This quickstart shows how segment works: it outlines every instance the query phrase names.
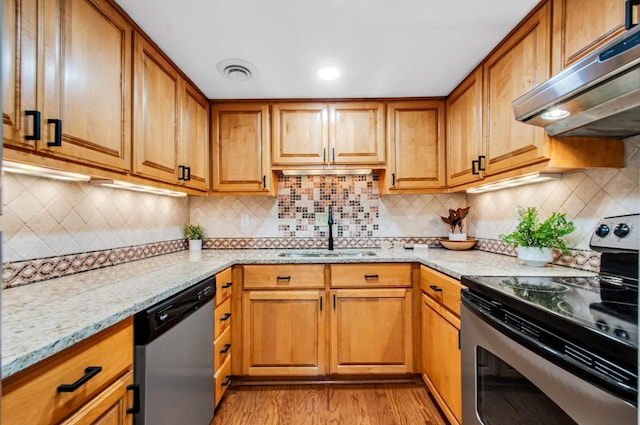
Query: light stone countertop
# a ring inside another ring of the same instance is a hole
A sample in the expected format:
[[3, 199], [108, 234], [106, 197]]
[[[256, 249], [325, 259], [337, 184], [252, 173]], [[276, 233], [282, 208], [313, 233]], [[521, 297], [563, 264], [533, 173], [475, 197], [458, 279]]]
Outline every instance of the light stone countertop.
[[515, 258], [476, 250], [456, 251], [429, 248], [429, 250], [390, 250], [370, 249], [378, 255], [370, 257], [293, 258], [277, 256], [282, 250], [205, 250], [198, 252], [183, 251], [18, 287], [2, 290], [2, 377], [6, 378], [204, 279], [234, 264], [348, 263], [379, 262], [414, 262], [428, 266], [456, 278], [466, 275], [507, 276], [593, 276], [593, 273], [557, 266], [534, 268], [521, 265]]

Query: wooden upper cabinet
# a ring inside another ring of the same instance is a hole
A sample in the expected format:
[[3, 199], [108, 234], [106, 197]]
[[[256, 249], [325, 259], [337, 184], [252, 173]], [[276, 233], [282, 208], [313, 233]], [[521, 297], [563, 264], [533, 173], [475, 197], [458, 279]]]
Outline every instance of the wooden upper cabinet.
[[[38, 2], [10, 0], [3, 3], [3, 51], [3, 118], [5, 133], [4, 137], [6, 145], [27, 149], [35, 149], [55, 157], [109, 169], [125, 171], [130, 169], [131, 134], [130, 129], [131, 103], [131, 46], [132, 28], [124, 17], [107, 0], [76, 0], [44, 1], [37, 7]], [[25, 141], [25, 135], [32, 134], [33, 118], [25, 118], [25, 110], [40, 110], [41, 138], [35, 141]], [[56, 132], [61, 146], [51, 146], [56, 140]], [[43, 40], [41, 49], [37, 45], [38, 40]], [[36, 89], [35, 80], [41, 88]]]
[[134, 59], [134, 125], [133, 129], [134, 147], [134, 173], [146, 177], [173, 183], [177, 182], [177, 160], [179, 136], [180, 85], [181, 81], [178, 71], [160, 52], [143, 37], [136, 33], [134, 39], [135, 54]]
[[329, 139], [330, 155], [329, 162], [335, 164], [384, 164], [385, 160], [384, 109], [384, 104], [376, 102], [343, 102], [329, 105]]
[[272, 163], [277, 166], [298, 165], [331, 165], [385, 164], [384, 133], [384, 104], [380, 102], [339, 102], [330, 104], [318, 103], [279, 103], [273, 105], [273, 132]]
[[486, 175], [499, 173], [548, 159], [548, 138], [543, 128], [536, 127], [514, 120], [512, 101], [550, 77], [550, 59], [551, 9], [548, 3], [542, 6], [521, 25], [484, 63], [484, 89], [485, 133]]
[[269, 105], [265, 103], [225, 103], [213, 105], [211, 109], [211, 129], [213, 160], [213, 192], [231, 192], [259, 194], [272, 194], [272, 185], [269, 160]]
[[182, 104], [182, 115], [181, 119], [182, 131], [179, 147], [178, 174], [179, 182], [189, 187], [205, 191], [209, 189], [209, 107], [208, 100], [197, 91], [192, 85], [185, 83], [184, 97]]
[[553, 19], [554, 23], [553, 36], [553, 70], [554, 74], [562, 70], [602, 45], [610, 41], [624, 32], [625, 16], [625, 0], [611, 0], [595, 2], [591, 0], [553, 0]]
[[417, 101], [395, 102], [387, 104], [387, 139], [389, 155], [389, 162], [386, 174], [386, 186], [390, 192], [397, 190], [440, 190], [445, 188], [445, 142], [444, 138], [445, 120], [445, 102], [437, 99], [432, 101]]
[[[447, 129], [447, 167], [448, 173], [447, 182], [448, 186], [455, 186], [461, 184], [474, 182], [480, 179], [479, 169], [484, 165], [484, 160], [480, 158], [483, 154], [482, 109], [482, 88], [483, 80], [482, 66], [473, 71], [449, 96], [446, 103]], [[473, 161], [477, 161], [474, 165]]]
[[38, 110], [37, 99], [37, 69], [42, 58], [38, 56], [38, 2], [34, 1], [8, 0], [2, 0], [2, 93], [3, 115], [3, 140], [4, 146], [13, 146], [28, 150], [33, 150], [37, 147], [35, 141], [24, 139], [28, 135], [33, 135], [34, 120], [25, 116], [24, 110]]

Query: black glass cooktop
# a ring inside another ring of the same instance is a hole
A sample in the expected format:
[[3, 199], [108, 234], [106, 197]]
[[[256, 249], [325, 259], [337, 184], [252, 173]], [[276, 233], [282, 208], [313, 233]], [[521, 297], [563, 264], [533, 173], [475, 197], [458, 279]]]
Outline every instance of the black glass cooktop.
[[638, 302], [637, 281], [606, 276], [588, 277], [495, 277], [465, 276], [462, 283], [469, 287], [470, 291], [485, 295], [490, 299], [528, 315], [539, 324], [561, 329], [570, 335], [597, 344], [613, 344], [637, 350], [638, 344]]

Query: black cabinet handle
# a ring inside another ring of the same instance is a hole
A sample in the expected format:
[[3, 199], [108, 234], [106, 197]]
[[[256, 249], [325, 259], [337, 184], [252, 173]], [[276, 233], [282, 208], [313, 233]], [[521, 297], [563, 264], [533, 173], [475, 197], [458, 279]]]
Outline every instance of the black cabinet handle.
[[263, 189], [266, 189], [266, 175], [263, 175]]
[[190, 181], [190, 167], [182, 165], [179, 165], [179, 171], [180, 171], [179, 175], [178, 180], [189, 181]]
[[484, 161], [486, 157], [484, 155], [480, 155], [479, 157], [478, 155], [478, 170], [481, 171], [486, 171], [485, 167], [485, 163]]
[[373, 279], [378, 279], [379, 277], [379, 275], [377, 274], [365, 274], [364, 277], [366, 280]]
[[323, 307], [323, 298], [324, 297], [320, 296], [320, 311], [322, 311]]
[[395, 173], [392, 173], [392, 186], [395, 186]]
[[126, 410], [127, 415], [128, 414], [138, 414], [140, 411], [141, 400], [140, 397], [140, 384], [131, 384], [126, 387], [127, 391], [133, 390], [133, 407]]
[[335, 311], [336, 308], [336, 296], [334, 293], [333, 298], [333, 307]]
[[222, 386], [226, 386], [230, 385], [231, 381], [231, 377], [230, 375], [226, 375], [226, 380], [220, 385]]
[[640, 0], [627, 0], [625, 3], [625, 29], [628, 30], [638, 24], [633, 22], [633, 7], [636, 6], [640, 5]]
[[291, 276], [290, 275], [288, 276], [277, 276], [277, 280], [279, 281], [280, 280], [285, 280], [289, 281], [291, 280]]
[[224, 289], [228, 288], [232, 286], [232, 282], [228, 282], [220, 287], [223, 289]]
[[62, 146], [62, 120], [58, 119], [49, 119], [47, 120], [48, 124], [54, 124], [55, 127], [54, 136], [55, 137], [54, 142], [47, 142], [47, 145], [51, 147], [58, 147]]
[[24, 136], [26, 140], [41, 140], [41, 112], [36, 110], [26, 110], [25, 113], [26, 116], [33, 116], [33, 121], [32, 134]]
[[437, 292], [442, 292], [442, 288], [437, 287], [439, 286], [433, 285], [428, 286], [434, 291]]
[[185, 172], [184, 179], [186, 181], [190, 181], [191, 179], [190, 168], [189, 166], [185, 166], [184, 168]]
[[332, 162], [335, 162], [335, 148], [332, 148]]
[[62, 384], [57, 387], [57, 392], [73, 392], [79, 388], [88, 381], [102, 371], [102, 367], [98, 366], [96, 367], [89, 367], [85, 368], [84, 375], [79, 379], [72, 384]]
[[227, 313], [218, 320], [222, 321], [226, 321], [231, 317], [231, 313]]
[[181, 165], [178, 166], [179, 173], [178, 180], [185, 180], [185, 166]]
[[472, 160], [472, 174], [475, 175], [479, 175], [479, 160]]
[[326, 162], [326, 148], [323, 148], [323, 162]]
[[227, 354], [225, 353], [229, 352], [230, 348], [231, 348], [231, 344], [225, 344], [224, 349], [220, 350], [220, 354]]

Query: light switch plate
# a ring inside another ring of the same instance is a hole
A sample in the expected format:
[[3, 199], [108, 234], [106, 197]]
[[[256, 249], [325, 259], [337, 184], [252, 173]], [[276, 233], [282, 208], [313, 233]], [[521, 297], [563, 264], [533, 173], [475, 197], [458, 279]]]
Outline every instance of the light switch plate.
[[328, 226], [328, 213], [316, 213], [315, 216], [315, 226]]

